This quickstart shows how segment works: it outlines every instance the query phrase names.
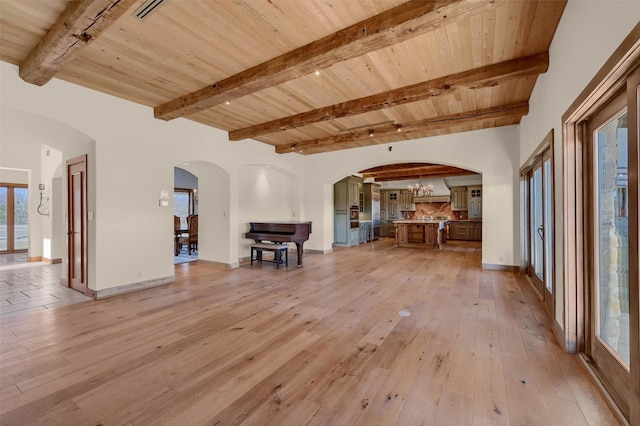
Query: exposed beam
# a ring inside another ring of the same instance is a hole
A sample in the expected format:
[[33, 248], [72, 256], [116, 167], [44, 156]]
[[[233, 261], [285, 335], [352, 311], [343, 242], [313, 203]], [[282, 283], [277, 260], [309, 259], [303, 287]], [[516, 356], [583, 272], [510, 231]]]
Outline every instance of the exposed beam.
[[377, 180], [394, 180], [394, 178], [402, 177], [403, 179], [410, 178], [417, 178], [421, 177], [446, 175], [452, 173], [458, 175], [465, 173], [472, 174], [472, 173], [465, 170], [450, 166], [442, 165], [438, 166], [434, 166], [419, 168], [410, 168], [412, 167], [405, 168], [399, 167], [392, 170], [377, 172], [361, 172], [364, 178], [373, 178]]
[[24, 81], [41, 86], [48, 82], [63, 66], [74, 58], [86, 46], [130, 8], [138, 0], [84, 0], [82, 1], [71, 1], [65, 10], [51, 28], [31, 51], [20, 65], [19, 74]]
[[[402, 132], [408, 134], [412, 132], [421, 133], [445, 129], [452, 127], [489, 119], [514, 118], [519, 120], [524, 115], [528, 114], [528, 101], [514, 104], [455, 114], [407, 123], [403, 127]], [[348, 148], [355, 142], [370, 141], [362, 145], [371, 145], [379, 143], [387, 143], [383, 141], [377, 142], [375, 138], [396, 134], [397, 128], [392, 124], [385, 124], [373, 128], [373, 136], [370, 136], [370, 129], [365, 128], [351, 133], [332, 136], [290, 144], [276, 146], [276, 153], [285, 153], [296, 152], [307, 154]]]
[[502, 0], [412, 0], [372, 17], [359, 22], [313, 42], [255, 66], [204, 88], [168, 102], [155, 108], [154, 113], [156, 118], [169, 120], [198, 112], [230, 100], [262, 90], [331, 66], [336, 63], [360, 56], [409, 39], [444, 26], [452, 22], [458, 17], [484, 9], [494, 7], [494, 3]]
[[415, 180], [433, 178], [440, 178], [457, 176], [466, 175], [472, 175], [477, 174], [467, 170], [461, 169], [457, 171], [442, 172], [427, 174], [420, 174], [416, 175], [408, 174], [399, 174], [395, 176], [387, 176], [378, 178], [374, 178], [376, 182], [385, 182], [399, 180]]
[[450, 166], [445, 165], [422, 163], [424, 164], [408, 163], [404, 164], [395, 164], [391, 165], [383, 166], [385, 168], [377, 169], [379, 168], [365, 170], [360, 172], [362, 174], [369, 177], [373, 177], [384, 174], [389, 173], [394, 173], [398, 171], [398, 170], [416, 172], [414, 173], [419, 173], [423, 171], [429, 171], [446, 168], [449, 168]]
[[341, 103], [254, 125], [229, 132], [229, 139], [234, 141], [251, 138], [270, 133], [289, 130], [318, 122], [341, 118], [428, 99], [445, 94], [456, 93], [465, 90], [479, 89], [498, 85], [510, 79], [529, 76], [536, 76], [547, 71], [549, 62], [548, 51], [539, 54], [507, 61], [462, 72], [401, 88]]

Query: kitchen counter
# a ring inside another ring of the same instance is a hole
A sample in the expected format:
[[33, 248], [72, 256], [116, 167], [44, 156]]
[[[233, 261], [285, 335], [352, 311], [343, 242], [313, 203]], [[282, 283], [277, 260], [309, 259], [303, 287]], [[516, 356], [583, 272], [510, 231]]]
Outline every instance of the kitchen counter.
[[400, 247], [429, 247], [440, 248], [443, 243], [446, 242], [446, 223], [449, 221], [445, 219], [406, 219], [393, 221], [396, 232], [396, 244]]
[[392, 222], [395, 223], [402, 223], [417, 224], [421, 223], [432, 224], [436, 224], [445, 223], [449, 220], [443, 219], [403, 219], [401, 220], [397, 220]]

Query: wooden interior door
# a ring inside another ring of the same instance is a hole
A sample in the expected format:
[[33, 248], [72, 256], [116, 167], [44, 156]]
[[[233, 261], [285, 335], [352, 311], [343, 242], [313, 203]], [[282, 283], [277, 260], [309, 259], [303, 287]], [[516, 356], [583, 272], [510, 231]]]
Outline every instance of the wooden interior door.
[[87, 186], [87, 156], [85, 155], [67, 161], [68, 207], [67, 223], [68, 249], [68, 283], [70, 287], [83, 293], [87, 294], [87, 225], [86, 211]]

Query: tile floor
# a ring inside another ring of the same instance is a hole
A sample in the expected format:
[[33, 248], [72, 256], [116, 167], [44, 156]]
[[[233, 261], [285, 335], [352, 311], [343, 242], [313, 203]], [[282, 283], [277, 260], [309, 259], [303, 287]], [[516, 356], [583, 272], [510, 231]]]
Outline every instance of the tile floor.
[[91, 300], [90, 298], [74, 290], [60, 285], [61, 264], [48, 264], [41, 262], [26, 262], [27, 253], [0, 255], [0, 318], [14, 317], [57, 307]]

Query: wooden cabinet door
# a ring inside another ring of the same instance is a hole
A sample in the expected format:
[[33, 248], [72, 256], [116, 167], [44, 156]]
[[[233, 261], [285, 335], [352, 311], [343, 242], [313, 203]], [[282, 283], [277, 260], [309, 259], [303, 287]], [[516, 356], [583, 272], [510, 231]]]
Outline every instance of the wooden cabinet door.
[[478, 219], [482, 218], [482, 190], [481, 186], [477, 186], [473, 187], [468, 187], [468, 219]]
[[448, 239], [454, 240], [457, 239], [457, 223], [455, 222], [449, 222], [448, 225]]
[[467, 210], [467, 187], [451, 187], [451, 207], [452, 211], [460, 211]]
[[337, 211], [346, 211], [348, 208], [348, 198], [349, 200], [348, 187], [346, 183], [342, 181], [334, 184], [334, 209]]
[[350, 181], [349, 184], [349, 198], [350, 206], [359, 206], [359, 185], [357, 181]]
[[387, 218], [389, 220], [397, 220], [400, 218], [399, 199], [399, 191], [388, 191]]
[[410, 210], [413, 206], [413, 195], [410, 191], [406, 190], [401, 190], [399, 194], [399, 202], [400, 210]]

